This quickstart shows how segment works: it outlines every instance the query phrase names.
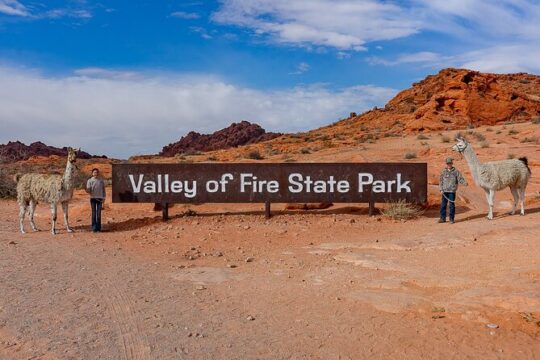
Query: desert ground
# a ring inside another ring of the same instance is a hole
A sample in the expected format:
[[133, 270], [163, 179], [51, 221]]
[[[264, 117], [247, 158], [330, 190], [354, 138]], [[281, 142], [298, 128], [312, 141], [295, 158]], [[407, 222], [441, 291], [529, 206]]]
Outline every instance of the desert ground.
[[[86, 194], [78, 190], [70, 208], [70, 220], [77, 232], [50, 235], [49, 207], [40, 203], [35, 217], [41, 232], [19, 234], [16, 201], [4, 200], [0, 209], [0, 358], [5, 359], [531, 359], [540, 358], [540, 149], [534, 138], [540, 135], [540, 125], [530, 123], [474, 129], [485, 136], [488, 146], [472, 141], [482, 161], [528, 155], [533, 176], [527, 189], [526, 216], [510, 216], [511, 196], [509, 189], [497, 193], [494, 220], [485, 219], [487, 205], [482, 191], [474, 185], [465, 161], [449, 150], [454, 141], [441, 140], [444, 135], [453, 138], [455, 132], [433, 133], [420, 140], [416, 135], [382, 138], [375, 143], [351, 144], [288, 157], [300, 161], [425, 161], [429, 162], [430, 206], [416, 220], [396, 221], [379, 214], [368, 217], [366, 204], [338, 204], [326, 210], [302, 211], [284, 210], [284, 204], [273, 204], [274, 217], [265, 220], [262, 204], [232, 204], [174, 205], [169, 222], [163, 222], [151, 204], [106, 204], [103, 215], [104, 233], [89, 232], [90, 210]], [[454, 155], [457, 167], [463, 171], [471, 186], [460, 188], [456, 224], [438, 224], [437, 179], [445, 156]], [[405, 152], [414, 151], [417, 158], [404, 160]], [[263, 161], [281, 161], [281, 154]]]

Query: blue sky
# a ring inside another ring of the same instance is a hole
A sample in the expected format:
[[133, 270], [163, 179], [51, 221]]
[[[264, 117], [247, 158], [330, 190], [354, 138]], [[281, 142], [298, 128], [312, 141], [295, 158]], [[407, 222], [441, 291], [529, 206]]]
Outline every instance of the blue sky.
[[359, 112], [382, 105], [400, 90], [409, 87], [411, 83], [448, 66], [495, 72], [540, 72], [540, 3], [529, 0], [420, 0], [398, 1], [364, 0], [270, 0], [170, 1], [0, 0], [0, 119], [3, 128], [0, 143], [18, 139], [28, 142], [39, 140], [58, 146], [69, 145], [81, 146], [91, 152], [123, 157], [138, 153], [152, 153], [191, 130], [210, 132], [245, 118], [274, 131], [301, 131], [331, 123], [353, 111]]

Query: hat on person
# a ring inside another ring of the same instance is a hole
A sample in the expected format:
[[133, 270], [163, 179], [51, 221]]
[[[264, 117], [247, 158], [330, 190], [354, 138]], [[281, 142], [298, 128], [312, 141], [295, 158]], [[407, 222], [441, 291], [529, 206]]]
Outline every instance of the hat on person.
[[451, 157], [447, 157], [446, 160], [446, 164], [452, 164], [453, 162], [453, 158]]

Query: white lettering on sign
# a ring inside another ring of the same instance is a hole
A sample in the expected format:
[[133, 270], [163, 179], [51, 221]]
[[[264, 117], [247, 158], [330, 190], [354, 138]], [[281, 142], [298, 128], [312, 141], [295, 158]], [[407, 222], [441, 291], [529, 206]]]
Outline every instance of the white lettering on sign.
[[334, 176], [329, 176], [328, 180], [312, 180], [310, 176], [304, 176], [298, 173], [294, 173], [289, 175], [289, 191], [292, 193], [310, 192], [319, 193], [334, 193], [332, 192], [346, 193], [350, 190], [350, 185], [348, 181], [344, 180], [339, 181], [335, 180]]
[[[169, 174], [158, 174], [150, 177], [143, 174], [127, 174], [134, 193], [143, 193], [147, 194], [166, 193], [182, 194], [187, 198], [193, 198], [197, 196], [197, 180], [172, 180]], [[238, 191], [242, 193], [277, 193], [281, 190], [279, 180], [260, 179], [252, 173], [239, 173], [239, 190], [237, 180], [233, 189], [231, 183], [235, 180], [232, 173], [223, 173], [215, 180], [207, 180], [203, 187], [207, 193], [222, 193]], [[348, 193], [351, 189], [351, 184], [346, 180], [337, 180], [333, 174], [323, 179], [314, 179], [309, 175], [304, 175], [300, 173], [291, 173], [288, 177], [288, 183], [287, 190], [291, 193], [314, 193], [318, 194], [333, 193]], [[410, 180], [403, 181], [401, 172], [396, 174], [395, 179], [385, 180], [378, 179], [371, 173], [358, 173], [358, 192], [366, 192], [370, 190], [374, 193], [411, 193]]]
[[170, 182], [168, 174], [163, 175], [159, 174], [156, 176], [156, 180], [144, 180], [145, 174], [139, 174], [137, 180], [135, 180], [135, 175], [129, 174], [128, 176], [134, 193], [140, 193], [142, 192], [147, 194], [162, 193], [183, 193], [186, 198], [194, 198], [197, 194], [197, 190], [196, 181], [191, 181], [185, 180], [183, 181], [177, 180]]
[[370, 185], [374, 193], [392, 192], [393, 185], [395, 185], [395, 192], [399, 193], [404, 192], [411, 193], [410, 183], [410, 179], [402, 183], [402, 177], [401, 173], [397, 173], [396, 180], [390, 180], [386, 181], [380, 180], [374, 180], [373, 174], [369, 173], [358, 173], [358, 184], [359, 182], [358, 191], [360, 192], [364, 192], [364, 187]]
[[275, 180], [258, 180], [257, 177], [250, 173], [240, 173], [240, 192], [247, 192], [249, 187], [249, 192], [258, 193], [268, 192], [269, 193], [277, 193], [279, 190], [279, 182]]

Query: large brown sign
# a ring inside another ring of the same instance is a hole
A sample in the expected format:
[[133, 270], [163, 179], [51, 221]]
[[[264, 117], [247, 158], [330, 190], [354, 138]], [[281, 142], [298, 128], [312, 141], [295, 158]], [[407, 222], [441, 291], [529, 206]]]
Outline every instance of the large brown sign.
[[218, 163], [193, 163], [191, 164], [113, 164], [112, 187], [113, 202], [182, 203], [236, 203], [265, 202], [281, 203], [296, 202], [333, 202], [338, 203], [383, 202], [404, 199], [410, 202], [423, 203], [427, 202], [427, 163]]

